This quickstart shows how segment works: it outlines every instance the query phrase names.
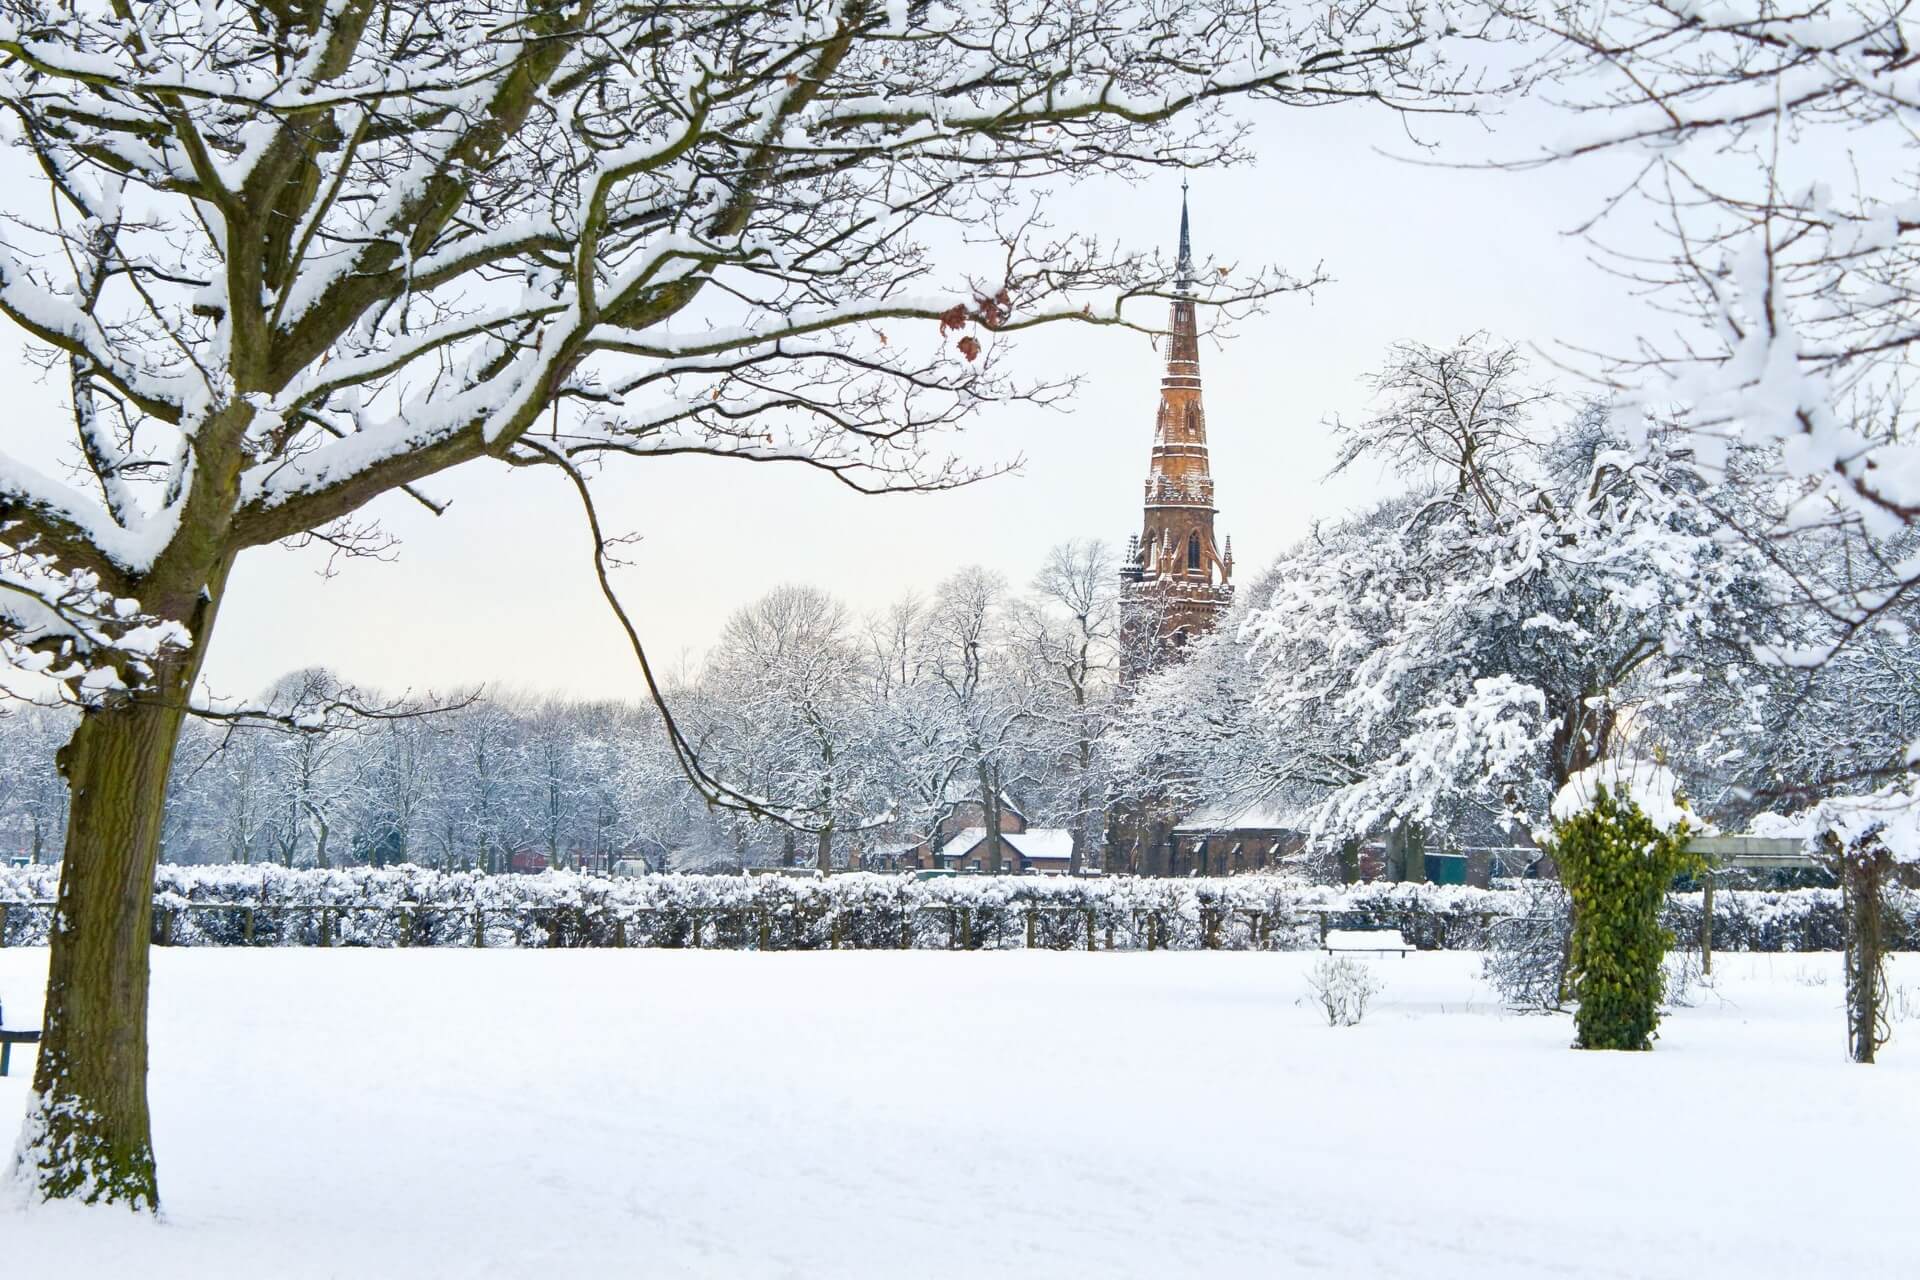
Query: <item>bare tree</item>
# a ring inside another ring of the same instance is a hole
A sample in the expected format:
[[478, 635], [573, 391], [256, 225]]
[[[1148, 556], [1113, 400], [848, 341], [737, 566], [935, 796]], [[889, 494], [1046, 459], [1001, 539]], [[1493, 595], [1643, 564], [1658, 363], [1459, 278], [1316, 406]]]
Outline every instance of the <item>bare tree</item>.
[[864, 752], [869, 730], [861, 688], [861, 655], [845, 605], [816, 588], [785, 585], [737, 612], [728, 620], [710, 663], [711, 705], [724, 712], [715, 743], [706, 753], [722, 778], [738, 760], [742, 785], [755, 788], [758, 806], [814, 835], [818, 869], [832, 870], [835, 835], [857, 828], [873, 806]]
[[1096, 757], [1112, 682], [1118, 671], [1118, 563], [1104, 541], [1076, 539], [1051, 548], [1032, 584], [1033, 605], [1015, 610], [1010, 621], [1018, 643], [1054, 696], [1040, 714], [1054, 739], [1053, 750], [1067, 762], [1071, 777], [1068, 813], [1073, 839], [1069, 873], [1079, 875], [1096, 843], [1104, 792], [1096, 783]]

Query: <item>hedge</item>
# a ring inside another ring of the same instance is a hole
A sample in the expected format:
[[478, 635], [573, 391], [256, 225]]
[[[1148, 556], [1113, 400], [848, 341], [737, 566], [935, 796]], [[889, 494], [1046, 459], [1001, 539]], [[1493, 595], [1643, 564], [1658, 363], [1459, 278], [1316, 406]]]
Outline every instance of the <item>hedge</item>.
[[[495, 876], [412, 867], [290, 870], [274, 865], [161, 866], [159, 870], [153, 940], [172, 945], [529, 946], [731, 947], [745, 949], [944, 948], [1085, 948], [1090, 928], [1097, 949], [1283, 949], [1315, 946], [1320, 920], [1335, 929], [1398, 928], [1422, 949], [1480, 949], [1491, 919], [1524, 911], [1523, 896], [1509, 890], [1379, 882], [1350, 886], [1312, 886], [1282, 875], [1252, 875], [1218, 879], [1086, 878], [957, 876], [929, 879], [859, 873], [820, 879], [770, 875], [659, 875], [620, 880], [568, 872]], [[1839, 950], [1844, 936], [1839, 892], [1832, 889], [1722, 890], [1715, 892], [1715, 950], [1788, 951]], [[45, 945], [51, 914], [58, 883], [57, 867], [0, 868], [0, 945]], [[1920, 894], [1895, 890], [1888, 905], [1889, 950], [1920, 950]], [[1674, 894], [1668, 898], [1664, 922], [1685, 944], [1698, 936], [1699, 894]]]

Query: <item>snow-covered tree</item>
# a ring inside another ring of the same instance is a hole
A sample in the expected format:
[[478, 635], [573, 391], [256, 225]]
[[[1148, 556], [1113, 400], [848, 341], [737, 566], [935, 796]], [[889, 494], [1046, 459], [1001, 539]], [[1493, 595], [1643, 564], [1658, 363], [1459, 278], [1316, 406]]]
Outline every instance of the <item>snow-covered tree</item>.
[[56, 859], [62, 846], [67, 803], [66, 789], [55, 762], [56, 751], [72, 733], [72, 717], [65, 709], [20, 703], [11, 705], [0, 704], [0, 848], [7, 855], [24, 856], [32, 865]]
[[717, 776], [776, 818], [808, 830], [814, 838], [816, 866], [831, 870], [836, 833], [844, 841], [878, 811], [866, 749], [870, 734], [860, 648], [846, 606], [816, 588], [785, 585], [735, 613], [727, 622], [705, 673], [711, 691], [706, 706], [719, 711], [704, 738], [703, 754]]
[[[1044, 230], [1021, 195], [1038, 181], [1147, 163], [1202, 164], [1237, 153], [1241, 133], [1220, 111], [1236, 95], [1314, 106], [1352, 99], [1425, 104], [1447, 89], [1434, 64], [1451, 29], [1422, 6], [1341, 0], [1307, 9], [1248, 0], [1025, 0], [981, 9], [939, 1], [620, 6], [529, 0], [312, 4], [221, 0], [55, 6], [0, 3], [0, 104], [37, 179], [10, 183], [0, 261], [0, 311], [39, 345], [71, 395], [71, 420], [25, 422], [0, 463], [0, 641], [8, 661], [46, 674], [89, 708], [64, 757], [72, 802], [42, 1046], [18, 1166], [36, 1196], [157, 1204], [144, 1084], [148, 922], [169, 767], [237, 556], [273, 542], [318, 538], [349, 554], [386, 545], [361, 509], [389, 493], [439, 508], [425, 481], [480, 459], [553, 467], [590, 499], [590, 462], [689, 453], [800, 463], [864, 489], [948, 484], [973, 472], [940, 456], [929, 433], [997, 397], [1051, 393], [1007, 379], [995, 335], [1054, 320], [1125, 322], [1128, 302], [1168, 296], [1165, 267]], [[971, 240], [973, 269], [933, 251]], [[1267, 277], [1237, 290], [1251, 298], [1285, 285]]]
[[1524, 382], [1525, 365], [1512, 347], [1478, 335], [1451, 349], [1399, 347], [1375, 385], [1383, 399], [1375, 416], [1344, 428], [1342, 465], [1377, 462], [1409, 482], [1411, 493], [1314, 535], [1283, 558], [1246, 628], [1262, 678], [1253, 700], [1278, 753], [1267, 764], [1278, 777], [1326, 787], [1314, 819], [1321, 837], [1340, 840], [1376, 829], [1468, 822], [1478, 815], [1536, 823], [1564, 780], [1607, 755], [1641, 712], [1720, 665], [1741, 660], [1767, 620], [1767, 566], [1738, 542], [1719, 537], [1715, 490], [1700, 478], [1678, 434], [1634, 452], [1609, 432], [1607, 414], [1594, 408], [1570, 413]]
[[[1656, 288], [1669, 308], [1695, 321], [1670, 342], [1619, 353], [1609, 372], [1644, 422], [1662, 423], [1677, 412], [1699, 465], [1718, 470], [1745, 451], [1759, 451], [1779, 487], [1759, 519], [1740, 522], [1743, 534], [1769, 548], [1839, 530], [1856, 544], [1848, 573], [1795, 577], [1801, 604], [1835, 622], [1818, 646], [1793, 654], [1791, 666], [1815, 666], [1920, 591], [1920, 561], [1887, 545], [1920, 521], [1920, 460], [1910, 396], [1920, 323], [1920, 221], [1913, 216], [1913, 171], [1920, 103], [1910, 88], [1911, 53], [1920, 33], [1908, 8], [1849, 0], [1809, 6], [1768, 0], [1723, 9], [1674, 0], [1634, 0], [1614, 5], [1511, 5], [1514, 16], [1554, 37], [1538, 73], [1555, 81], [1554, 97], [1579, 119], [1546, 154], [1563, 158], [1619, 150], [1636, 156], [1634, 188], [1609, 201], [1596, 238], [1645, 286]], [[1642, 214], [1667, 238], [1665, 262], [1648, 245]]]
[[1030, 668], [1037, 693], [1032, 721], [1034, 749], [1054, 765], [1043, 772], [1057, 785], [1045, 788], [1046, 812], [1074, 833], [1069, 872], [1077, 875], [1099, 846], [1106, 787], [1102, 785], [1098, 747], [1103, 734], [1119, 657], [1117, 564], [1108, 545], [1097, 540], [1074, 540], [1051, 548], [1031, 585], [1030, 595], [1010, 609], [1009, 626], [1019, 661]]

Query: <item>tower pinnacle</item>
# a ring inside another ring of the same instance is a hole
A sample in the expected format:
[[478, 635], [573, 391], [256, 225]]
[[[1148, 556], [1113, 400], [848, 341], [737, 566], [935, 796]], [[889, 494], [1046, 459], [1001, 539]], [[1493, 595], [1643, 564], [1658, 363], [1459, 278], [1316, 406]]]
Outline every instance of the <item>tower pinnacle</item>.
[[1177, 264], [1177, 289], [1170, 308], [1168, 349], [1147, 481], [1142, 535], [1129, 543], [1129, 562], [1123, 567], [1127, 670], [1135, 675], [1159, 665], [1155, 655], [1169, 645], [1176, 647], [1208, 630], [1232, 601], [1231, 560], [1215, 542], [1215, 510], [1200, 380], [1196, 309], [1192, 293], [1192, 254], [1187, 189], [1183, 181]]
[[1183, 295], [1192, 292], [1192, 261], [1188, 204], [1188, 181], [1183, 178], [1181, 214], [1176, 271], [1176, 289]]

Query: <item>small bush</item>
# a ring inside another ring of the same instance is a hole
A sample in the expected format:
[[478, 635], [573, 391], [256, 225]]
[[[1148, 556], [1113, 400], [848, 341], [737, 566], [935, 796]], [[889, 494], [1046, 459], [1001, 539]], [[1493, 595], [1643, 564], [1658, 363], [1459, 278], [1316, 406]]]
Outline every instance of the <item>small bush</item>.
[[1326, 955], [1321, 957], [1309, 974], [1308, 983], [1315, 1000], [1324, 1012], [1330, 1026], [1355, 1026], [1361, 1022], [1372, 997], [1383, 990], [1383, 985], [1366, 965], [1352, 957]]
[[1511, 891], [1522, 905], [1513, 914], [1495, 919], [1487, 931], [1487, 948], [1482, 961], [1482, 974], [1507, 1006], [1530, 1012], [1550, 1012], [1564, 1009], [1571, 917], [1567, 891], [1552, 881], [1531, 881]]

